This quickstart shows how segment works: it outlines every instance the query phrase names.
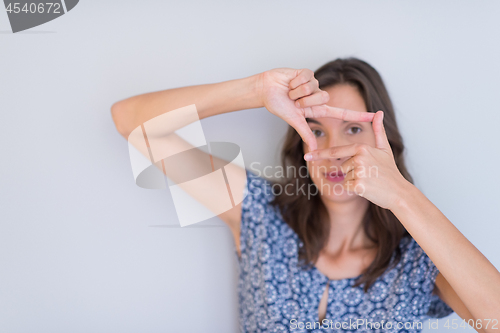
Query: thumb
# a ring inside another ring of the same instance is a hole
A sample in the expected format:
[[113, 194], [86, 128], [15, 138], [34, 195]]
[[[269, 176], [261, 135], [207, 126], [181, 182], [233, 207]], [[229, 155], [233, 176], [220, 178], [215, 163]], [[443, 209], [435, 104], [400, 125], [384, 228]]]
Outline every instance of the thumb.
[[377, 111], [374, 118], [372, 125], [374, 131], [376, 144], [376, 148], [382, 149], [387, 151], [392, 154], [392, 150], [389, 143], [383, 123], [384, 115], [385, 113], [382, 111]]

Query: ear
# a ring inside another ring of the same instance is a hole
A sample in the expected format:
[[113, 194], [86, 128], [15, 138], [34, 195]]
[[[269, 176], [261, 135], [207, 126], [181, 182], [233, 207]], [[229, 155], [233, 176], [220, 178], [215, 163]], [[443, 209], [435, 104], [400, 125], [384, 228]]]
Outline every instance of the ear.
[[384, 113], [383, 111], [377, 111], [375, 115], [373, 120], [372, 125], [374, 131], [376, 143], [376, 148], [382, 149], [392, 154], [392, 152], [385, 130], [383, 123]]

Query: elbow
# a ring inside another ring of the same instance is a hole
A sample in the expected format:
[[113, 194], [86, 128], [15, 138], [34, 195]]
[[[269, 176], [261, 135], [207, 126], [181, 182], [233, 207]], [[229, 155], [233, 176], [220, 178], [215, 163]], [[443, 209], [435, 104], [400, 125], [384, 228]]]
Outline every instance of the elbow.
[[128, 138], [130, 131], [127, 126], [126, 123], [126, 118], [127, 116], [121, 101], [114, 103], [111, 107], [111, 115], [116, 128], [120, 135], [124, 136], [122, 137]]

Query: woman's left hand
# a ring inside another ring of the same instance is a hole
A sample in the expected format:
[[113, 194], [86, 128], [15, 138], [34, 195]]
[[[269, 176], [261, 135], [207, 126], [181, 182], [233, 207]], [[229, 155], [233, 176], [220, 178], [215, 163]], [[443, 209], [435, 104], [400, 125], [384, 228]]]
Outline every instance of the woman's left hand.
[[383, 124], [383, 111], [377, 111], [373, 119], [372, 126], [375, 136], [376, 147], [365, 144], [358, 143], [344, 146], [330, 147], [330, 148], [313, 151], [303, 156], [307, 160], [312, 161], [324, 159], [334, 159], [352, 156], [341, 165], [341, 171], [345, 174], [344, 184], [345, 189], [365, 198], [377, 205], [386, 209], [391, 209], [397, 205], [406, 188], [413, 185], [404, 178], [397, 167]]

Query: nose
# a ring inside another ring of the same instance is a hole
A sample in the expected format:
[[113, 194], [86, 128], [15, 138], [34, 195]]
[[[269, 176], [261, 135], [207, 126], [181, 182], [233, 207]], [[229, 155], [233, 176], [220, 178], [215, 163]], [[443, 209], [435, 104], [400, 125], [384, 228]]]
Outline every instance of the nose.
[[[338, 130], [333, 130], [335, 131], [330, 131], [330, 133], [328, 143], [328, 147], [333, 147], [349, 145], [351, 143], [343, 137], [345, 136], [340, 135]], [[341, 158], [329, 159], [331, 160], [340, 161], [338, 162], [342, 163], [351, 157], [339, 157]]]

